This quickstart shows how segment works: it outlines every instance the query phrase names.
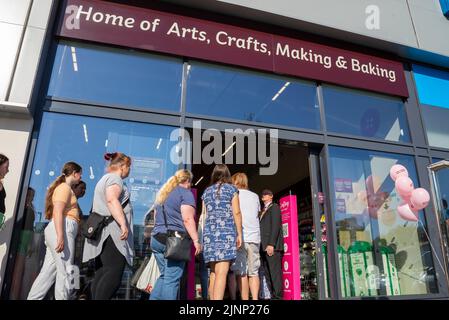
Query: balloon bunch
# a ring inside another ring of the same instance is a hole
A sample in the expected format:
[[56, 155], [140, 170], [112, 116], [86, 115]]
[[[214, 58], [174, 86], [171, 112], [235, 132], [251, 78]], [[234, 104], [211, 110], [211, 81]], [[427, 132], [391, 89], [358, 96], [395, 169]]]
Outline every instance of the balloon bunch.
[[366, 180], [366, 190], [367, 191], [363, 190], [358, 193], [357, 198], [362, 202], [367, 203], [369, 215], [376, 220], [378, 217], [378, 211], [382, 205], [388, 197], [388, 193], [384, 192], [380, 192], [380, 180], [378, 177], [370, 175]]
[[407, 169], [401, 165], [393, 165], [390, 170], [390, 176], [395, 183], [395, 187], [399, 195], [402, 199], [401, 204], [397, 208], [398, 213], [404, 220], [411, 221], [418, 221], [418, 214], [419, 210], [426, 208], [430, 200], [430, 196], [428, 192], [423, 188], [414, 188], [413, 181], [409, 178]]

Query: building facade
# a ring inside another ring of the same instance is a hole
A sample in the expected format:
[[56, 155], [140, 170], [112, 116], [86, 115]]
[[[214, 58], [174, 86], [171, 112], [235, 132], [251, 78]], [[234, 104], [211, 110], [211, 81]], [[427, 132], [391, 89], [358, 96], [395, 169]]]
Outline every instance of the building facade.
[[[449, 173], [444, 169], [432, 174], [427, 167], [449, 158], [449, 96], [449, 54], [447, 4], [446, 0], [369, 1], [351, 0], [342, 5], [332, 1], [203, 1], [108, 1], [86, 0], [48, 1], [0, 1], [0, 32], [6, 40], [0, 63], [4, 71], [0, 76], [0, 126], [1, 152], [10, 157], [11, 171], [4, 182], [7, 193], [7, 222], [0, 236], [2, 299], [25, 299], [42, 260], [44, 218], [42, 214], [46, 188], [59, 173], [64, 162], [73, 160], [81, 164], [88, 191], [79, 204], [86, 214], [90, 208], [94, 187], [104, 171], [103, 153], [119, 150], [133, 156], [133, 169], [129, 179], [135, 215], [136, 264], [127, 270], [117, 299], [136, 299], [139, 295], [129, 286], [129, 280], [145, 253], [142, 228], [144, 217], [162, 183], [180, 166], [170, 157], [178, 141], [172, 137], [173, 130], [181, 128], [191, 132], [199, 120], [203, 129], [277, 129], [279, 141], [306, 149], [305, 162], [291, 162], [289, 169], [296, 172], [304, 169], [310, 182], [310, 212], [301, 216], [298, 225], [306, 225], [306, 217], [312, 221], [310, 248], [301, 248], [301, 280], [304, 299], [359, 299], [367, 297], [397, 299], [449, 298], [446, 220], [449, 216], [446, 200], [449, 194]], [[400, 200], [388, 171], [395, 164], [405, 165], [415, 185], [433, 191], [430, 205], [420, 211], [417, 222], [403, 220], [397, 213]], [[33, 214], [24, 206], [28, 187], [36, 190]], [[291, 184], [278, 188], [279, 197]], [[300, 235], [300, 246], [309, 241]], [[26, 228], [31, 218], [33, 229]]]

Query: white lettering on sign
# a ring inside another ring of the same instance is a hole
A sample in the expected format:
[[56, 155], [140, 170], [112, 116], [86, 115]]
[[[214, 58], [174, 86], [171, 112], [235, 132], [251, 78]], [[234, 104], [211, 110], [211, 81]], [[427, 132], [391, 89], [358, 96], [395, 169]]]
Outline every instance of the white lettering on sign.
[[[163, 52], [171, 52], [171, 49], [164, 49], [164, 43], [176, 38], [184, 40], [183, 45], [193, 45], [189, 40], [221, 46], [225, 48], [241, 50], [268, 56], [275, 55], [279, 61], [273, 59], [271, 67], [269, 59], [261, 61], [262, 69], [270, 69], [277, 65], [285, 68], [285, 60], [296, 61], [320, 68], [323, 73], [330, 69], [347, 73], [358, 73], [359, 77], [365, 75], [372, 76], [391, 83], [402, 82], [398, 84], [403, 86], [400, 64], [384, 62], [380, 59], [361, 55], [354, 55], [350, 52], [342, 50], [338, 51], [326, 46], [315, 45], [304, 41], [296, 41], [292, 39], [286, 43], [280, 37], [250, 30], [228, 28], [221, 24], [219, 28], [211, 27], [211, 23], [204, 23], [180, 17], [176, 18], [149, 10], [146, 16], [138, 14], [132, 16], [132, 11], [126, 11], [114, 6], [103, 7], [71, 4], [66, 7], [66, 17], [63, 26], [67, 32], [62, 34], [70, 37], [83, 27], [83, 21], [86, 29], [95, 24], [103, 24], [112, 28], [122, 28], [122, 30], [136, 29], [140, 31], [158, 33], [155, 39], [156, 43], [161, 42], [161, 49], [156, 49]], [[371, 30], [380, 29], [380, 11], [378, 6], [370, 5], [364, 10], [368, 16], [365, 22], [367, 28]], [[137, 42], [134, 46], [141, 47], [143, 39], [134, 34], [131, 42]], [[334, 82], [341, 83], [347, 82], [343, 74], [337, 82], [332, 74], [328, 78]], [[304, 68], [305, 72], [294, 70], [293, 74], [303, 74], [308, 77], [309, 68]], [[126, 36], [121, 32], [116, 42], [120, 43], [121, 39]], [[373, 90], [382, 92], [389, 91], [382, 88]], [[289, 74], [289, 69], [280, 71]], [[82, 38], [86, 32], [80, 32]], [[357, 87], [366, 87], [361, 85], [353, 85]], [[221, 54], [226, 57], [227, 52]], [[89, 35], [87, 39], [93, 35]], [[391, 90], [395, 92], [399, 90]]]
[[143, 20], [140, 24], [140, 29], [144, 31], [148, 31], [151, 30], [151, 32], [155, 32], [158, 25], [159, 27], [160, 23], [160, 19], [155, 19], [151, 22], [147, 20]]
[[277, 43], [276, 48], [276, 55], [290, 58], [307, 62], [310, 62], [323, 65], [324, 68], [329, 69], [332, 67], [332, 57], [324, 55], [315, 52], [311, 49], [307, 50], [302, 47], [300, 49], [294, 48], [292, 50], [288, 44], [282, 45], [281, 43]]
[[201, 31], [199, 30], [195, 27], [192, 28], [180, 27], [178, 23], [176, 22], [172, 24], [172, 25], [166, 34], [168, 35], [172, 35], [173, 34], [181, 38], [190, 38], [194, 40], [197, 40], [202, 42], [207, 41], [207, 34], [205, 31]]
[[[74, 7], [76, 8], [76, 16], [74, 17], [70, 16], [66, 21], [66, 25], [70, 21], [74, 19], [77, 24], [78, 22], [78, 30], [79, 28], [79, 23], [81, 20], [88, 21], [92, 21], [96, 23], [102, 23], [106, 25], [109, 25], [131, 29], [135, 28], [136, 20], [132, 17], [126, 17], [119, 15], [109, 13], [105, 13], [98, 11], [94, 12], [93, 6], [86, 9], [81, 5], [79, 7], [73, 6], [69, 6], [67, 9]], [[139, 28], [143, 31], [147, 31], [156, 32], [157, 28], [160, 24], [161, 20], [156, 17], [153, 21], [143, 20], [139, 23]], [[72, 28], [66, 27], [70, 30]]]
[[287, 201], [285, 201], [281, 203], [280, 207], [281, 211], [284, 211], [289, 209], [289, 202]]
[[385, 78], [389, 80], [391, 82], [396, 82], [396, 74], [394, 70], [389, 70], [385, 68], [380, 67], [378, 64], [374, 64], [370, 62], [366, 64], [362, 63], [357, 59], [353, 58], [351, 61], [352, 66], [352, 70], [356, 72], [362, 72], [362, 73], [371, 75]]
[[216, 41], [219, 45], [228, 46], [230, 47], [235, 46], [240, 49], [252, 50], [257, 52], [264, 53], [262, 54], [268, 53], [268, 45], [265, 43], [259, 41], [251, 36], [244, 38], [235, 37], [230, 35], [224, 31], [219, 31], [216, 35]]

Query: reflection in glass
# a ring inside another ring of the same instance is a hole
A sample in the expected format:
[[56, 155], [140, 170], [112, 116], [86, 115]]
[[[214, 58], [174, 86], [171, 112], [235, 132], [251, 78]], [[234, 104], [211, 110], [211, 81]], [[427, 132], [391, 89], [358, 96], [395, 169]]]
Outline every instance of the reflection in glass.
[[[45, 113], [42, 124], [33, 166], [30, 185], [36, 192], [33, 203], [36, 214], [32, 247], [25, 263], [25, 270], [22, 283], [22, 289], [18, 288], [15, 292], [21, 292], [20, 299], [25, 299], [32, 284], [39, 271], [39, 267], [45, 253], [44, 237], [43, 230], [48, 222], [45, 218], [44, 209], [45, 194], [48, 186], [59, 174], [64, 163], [68, 161], [75, 161], [83, 167], [83, 180], [87, 185], [86, 195], [78, 201], [84, 216], [89, 214], [93, 199], [94, 189], [96, 184], [105, 172], [107, 164], [103, 157], [104, 153], [119, 151], [129, 155], [132, 159], [132, 165], [130, 175], [125, 181], [131, 193], [131, 199], [134, 215], [134, 236], [136, 257], [134, 263], [134, 269], [140, 264], [146, 249], [144, 238], [144, 216], [153, 203], [157, 192], [162, 185], [177, 170], [177, 164], [170, 162], [170, 152], [175, 145], [176, 141], [170, 141], [170, 134], [174, 128], [165, 126], [104, 119], [90, 117]], [[126, 269], [124, 276], [123, 284], [118, 293], [117, 299], [133, 299], [137, 293], [128, 285], [132, 275], [132, 269]]]
[[410, 138], [404, 110], [404, 104], [400, 99], [382, 96], [377, 94], [367, 93], [359, 91], [328, 86], [323, 86], [323, 93], [327, 130], [334, 132], [387, 140], [409, 142]]
[[[436, 205], [438, 214], [444, 254], [446, 255], [446, 262], [449, 257], [449, 167], [443, 167], [433, 172], [433, 177], [432, 182], [434, 185]], [[433, 162], [438, 162], [444, 159], [435, 159], [434, 157]]]
[[427, 105], [421, 105], [421, 112], [424, 122], [427, 134], [429, 145], [436, 147], [445, 148], [449, 148], [449, 109], [435, 106]]
[[419, 294], [437, 293], [435, 272], [429, 240], [423, 228], [425, 224], [424, 211], [419, 212], [419, 222], [404, 221], [399, 215], [396, 210], [401, 200], [389, 175], [389, 171], [392, 165], [401, 164], [406, 167], [414, 184], [418, 185], [415, 166], [412, 157], [400, 155], [337, 147], [330, 147], [330, 177], [332, 192], [332, 202], [333, 214], [336, 225], [338, 245], [338, 256], [343, 297], [358, 296], [389, 296]]
[[320, 119], [319, 108], [316, 96], [316, 88], [314, 84], [287, 78], [225, 67], [195, 63], [189, 66], [187, 86], [187, 112], [191, 113], [236, 119], [248, 121], [260, 122], [312, 129], [320, 129]]
[[60, 98], [66, 98], [90, 102], [95, 102], [108, 104], [170, 110], [175, 111], [180, 111], [180, 102], [182, 71], [182, 62], [176, 59], [128, 50], [111, 48], [77, 43], [61, 42], [58, 46], [49, 87], [48, 95]]
[[449, 88], [449, 73], [441, 70], [429, 68], [419, 65], [413, 65], [413, 73], [421, 107], [421, 113], [423, 117], [427, 134], [429, 144], [436, 147], [449, 148], [449, 128], [448, 124], [449, 110], [449, 100], [447, 96]]

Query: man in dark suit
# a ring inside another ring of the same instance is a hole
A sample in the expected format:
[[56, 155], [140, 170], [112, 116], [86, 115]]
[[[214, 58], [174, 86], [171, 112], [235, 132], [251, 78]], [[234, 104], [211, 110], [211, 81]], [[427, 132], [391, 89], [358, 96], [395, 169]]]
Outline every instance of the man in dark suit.
[[262, 191], [261, 198], [264, 204], [264, 207], [260, 214], [261, 246], [261, 258], [262, 266], [270, 288], [271, 298], [274, 300], [279, 300], [283, 299], [282, 263], [283, 243], [283, 238], [281, 218], [281, 211], [279, 205], [273, 202], [273, 194], [271, 190], [266, 189]]

